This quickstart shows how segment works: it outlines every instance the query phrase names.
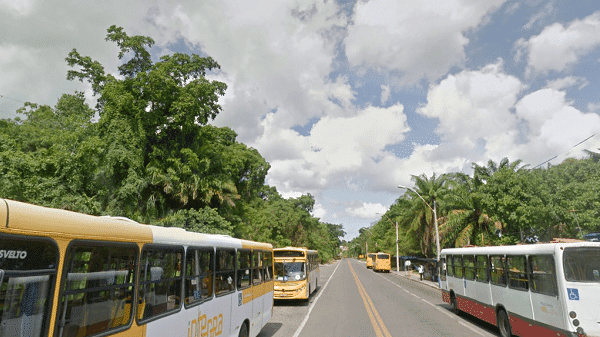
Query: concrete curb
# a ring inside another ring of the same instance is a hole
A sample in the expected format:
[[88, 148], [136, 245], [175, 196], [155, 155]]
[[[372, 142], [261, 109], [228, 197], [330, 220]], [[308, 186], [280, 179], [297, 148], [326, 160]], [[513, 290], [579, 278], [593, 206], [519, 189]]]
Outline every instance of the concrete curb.
[[403, 275], [403, 271], [398, 272], [396, 271], [392, 271], [393, 274], [399, 277], [401, 277], [412, 281], [418, 283], [428, 286], [432, 288], [440, 290], [439, 284], [432, 281], [422, 280], [424, 281], [422, 281], [416, 277], [414, 277], [414, 278], [409, 275]]

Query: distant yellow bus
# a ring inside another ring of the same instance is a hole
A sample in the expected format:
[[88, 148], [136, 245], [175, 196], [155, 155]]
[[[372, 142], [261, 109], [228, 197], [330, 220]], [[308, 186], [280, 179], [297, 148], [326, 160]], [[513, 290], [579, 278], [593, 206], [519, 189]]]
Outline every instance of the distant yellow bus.
[[309, 250], [304, 247], [287, 247], [283, 248], [278, 248], [274, 249], [274, 274], [275, 278], [274, 291], [274, 299], [299, 299], [308, 300], [311, 294], [318, 286], [318, 280], [320, 272], [319, 267], [318, 252], [315, 250]]
[[391, 270], [391, 263], [390, 254], [379, 252], [381, 253], [374, 254], [373, 270], [377, 272], [377, 271], [390, 272]]
[[373, 268], [373, 263], [375, 256], [375, 254], [373, 253], [369, 253], [368, 255], [367, 253], [366, 264], [366, 268]]
[[167, 228], [141, 224], [125, 218], [101, 217], [37, 206], [0, 198], [0, 337], [20, 336], [35, 337], [136, 336], [141, 337], [164, 336], [256, 336], [271, 317], [273, 306], [272, 248], [271, 244], [236, 239], [229, 236], [193, 233], [180, 228]]

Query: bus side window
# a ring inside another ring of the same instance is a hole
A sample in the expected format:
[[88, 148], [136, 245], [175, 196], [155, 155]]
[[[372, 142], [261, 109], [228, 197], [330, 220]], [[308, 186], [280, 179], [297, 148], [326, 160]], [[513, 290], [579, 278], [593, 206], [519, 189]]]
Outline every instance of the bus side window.
[[265, 282], [269, 281], [273, 279], [273, 271], [272, 273], [273, 263], [272, 252], [270, 251], [263, 251], [262, 255], [263, 259], [264, 280]]
[[529, 289], [528, 275], [527, 272], [526, 260], [525, 256], [517, 255], [519, 256], [507, 256], [507, 260], [508, 282], [509, 287], [514, 289], [527, 290]]
[[464, 273], [464, 278], [468, 280], [474, 280], [475, 278], [475, 273], [474, 256], [472, 255], [465, 255], [463, 258], [465, 272]]
[[446, 270], [447, 272], [446, 258], [444, 257], [443, 256], [440, 260], [440, 265], [439, 263], [440, 269], [440, 277], [441, 281], [446, 281]]
[[185, 283], [185, 302], [186, 306], [208, 300], [212, 298], [213, 271], [214, 269], [214, 251], [212, 247], [210, 248], [188, 248], [186, 255], [186, 275], [184, 285]]
[[132, 244], [85, 242], [74, 242], [68, 249], [65, 265], [65, 276], [60, 297], [57, 320], [58, 336], [86, 336], [106, 332], [113, 329], [123, 328], [129, 325], [131, 321], [133, 305], [132, 301], [134, 292], [134, 275], [138, 252], [138, 245]]
[[238, 289], [244, 289], [249, 287], [251, 283], [251, 263], [252, 255], [250, 250], [244, 249], [238, 249], [237, 254], [237, 285]]
[[446, 260], [447, 266], [447, 276], [449, 276], [453, 277], [454, 275], [454, 270], [453, 257], [452, 255], [448, 255]]
[[218, 296], [230, 293], [235, 290], [235, 269], [236, 253], [234, 249], [222, 248], [217, 248], [216, 253], [215, 282], [215, 294]]
[[463, 257], [460, 255], [454, 255], [453, 258], [454, 271], [455, 277], [460, 278], [462, 278], [464, 273], [463, 266]]
[[181, 272], [181, 266], [183, 258], [183, 247], [179, 246], [145, 245], [142, 250], [140, 273], [138, 304], [138, 311], [137, 318], [142, 323], [167, 313], [177, 311], [181, 305], [181, 298], [182, 282], [183, 276]]
[[528, 257], [531, 286], [531, 291], [534, 292], [552, 296], [558, 296], [557, 282], [555, 268], [554, 257], [551, 255], [532, 255]]
[[9, 258], [6, 253], [0, 260], [0, 336], [27, 336], [35, 337], [48, 335], [48, 324], [54, 291], [54, 284], [58, 262], [59, 251], [55, 243], [50, 240], [39, 238], [0, 234], [0, 250], [18, 252], [19, 258]]
[[502, 286], [506, 286], [507, 282], [506, 281], [506, 274], [505, 257], [500, 255], [494, 255], [490, 257], [490, 279], [492, 284]]
[[476, 255], [475, 260], [476, 276], [476, 280], [482, 282], [489, 282], [489, 278], [488, 257], [485, 255]]
[[256, 250], [252, 250], [252, 274], [253, 282], [252, 280], [253, 285], [258, 285], [262, 283], [262, 276], [261, 255], [261, 251]]

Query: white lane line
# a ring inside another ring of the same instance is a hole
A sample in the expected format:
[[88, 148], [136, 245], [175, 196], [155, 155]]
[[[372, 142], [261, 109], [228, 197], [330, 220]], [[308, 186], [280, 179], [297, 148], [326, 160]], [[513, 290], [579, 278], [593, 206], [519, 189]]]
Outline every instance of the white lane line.
[[336, 267], [331, 275], [322, 289], [320, 289], [318, 294], [311, 305], [310, 306], [308, 311], [305, 317], [296, 331], [293, 336], [294, 337], [298, 337], [309, 318], [309, 316], [315, 305], [323, 293], [329, 282], [337, 270], [340, 264], [341, 260], [338, 260], [337, 266]]
[[[378, 275], [387, 281], [407, 292], [414, 296], [418, 298], [442, 312], [448, 316], [454, 319], [456, 319], [458, 316], [454, 314], [449, 313], [448, 311], [424, 299], [423, 299], [412, 293], [411, 293], [399, 285], [386, 278], [381, 275]], [[468, 324], [458, 319], [458, 323], [466, 327], [476, 333], [482, 336], [486, 336], [484, 334]]]

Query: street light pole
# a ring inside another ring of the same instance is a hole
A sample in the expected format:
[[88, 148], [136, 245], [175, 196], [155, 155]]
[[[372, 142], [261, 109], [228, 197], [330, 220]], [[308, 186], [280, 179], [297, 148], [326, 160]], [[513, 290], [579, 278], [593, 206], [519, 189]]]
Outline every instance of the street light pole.
[[434, 216], [434, 220], [436, 235], [436, 250], [437, 260], [439, 264], [440, 258], [440, 249], [439, 238], [438, 223], [436, 211], [436, 201], [434, 200], [433, 204], [433, 208], [429, 205], [419, 193], [415, 190], [409, 187], [404, 186], [402, 185], [398, 185], [398, 188], [410, 190], [418, 195], [422, 200], [433, 212]]
[[398, 244], [399, 246], [398, 231], [398, 223], [397, 220], [395, 224], [396, 226], [396, 257], [397, 271], [399, 274], [399, 251]]
[[392, 224], [395, 224], [396, 233], [396, 256], [397, 272], [399, 272], [399, 247], [398, 228], [398, 224], [397, 220], [395, 223], [388, 217], [383, 213], [375, 213], [377, 214], [381, 214], [385, 216]]

